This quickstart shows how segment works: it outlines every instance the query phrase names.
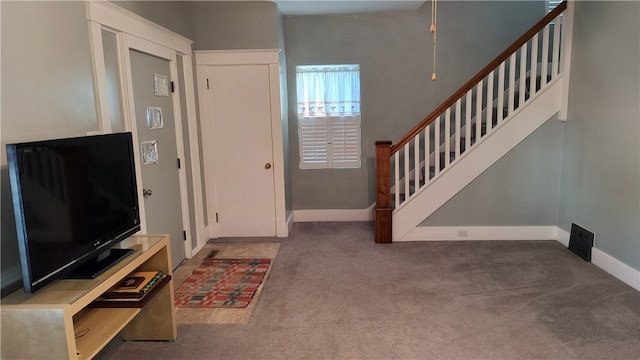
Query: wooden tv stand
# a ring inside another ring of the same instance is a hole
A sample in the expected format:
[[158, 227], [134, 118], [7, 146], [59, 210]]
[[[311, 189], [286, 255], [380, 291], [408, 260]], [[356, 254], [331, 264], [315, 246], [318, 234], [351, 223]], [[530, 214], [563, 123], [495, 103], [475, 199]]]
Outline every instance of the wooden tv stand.
[[174, 341], [177, 336], [173, 290], [173, 280], [169, 281], [139, 307], [101, 307], [93, 302], [105, 292], [134, 271], [162, 271], [171, 277], [172, 273], [169, 239], [168, 235], [134, 235], [117, 246], [123, 248], [134, 248], [134, 252], [95, 279], [87, 280], [58, 280], [33, 294], [27, 294], [22, 289], [4, 298], [0, 306], [1, 314], [1, 346], [0, 359], [91, 359], [111, 340], [120, 332], [123, 340], [157, 340]]

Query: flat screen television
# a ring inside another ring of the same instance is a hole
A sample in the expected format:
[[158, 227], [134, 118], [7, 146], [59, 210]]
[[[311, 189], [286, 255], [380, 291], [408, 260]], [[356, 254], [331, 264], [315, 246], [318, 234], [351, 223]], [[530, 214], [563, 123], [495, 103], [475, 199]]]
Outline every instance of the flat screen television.
[[131, 133], [110, 134], [11, 144], [7, 145], [8, 167], [15, 218], [24, 288], [26, 292], [32, 293], [58, 278], [94, 278], [132, 252], [128, 249], [111, 249], [115, 245], [140, 230], [140, 222], [132, 138]]

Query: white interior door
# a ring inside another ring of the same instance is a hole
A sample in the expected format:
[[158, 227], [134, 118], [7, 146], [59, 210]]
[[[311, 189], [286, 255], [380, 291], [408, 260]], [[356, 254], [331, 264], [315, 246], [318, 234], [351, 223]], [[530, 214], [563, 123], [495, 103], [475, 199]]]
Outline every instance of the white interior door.
[[220, 66], [208, 66], [206, 72], [209, 86], [208, 93], [211, 127], [211, 131], [208, 135], [213, 146], [213, 164], [206, 164], [213, 167], [214, 179], [208, 182], [207, 199], [208, 209], [216, 209], [220, 237], [244, 236], [276, 236], [276, 226], [274, 173], [271, 114], [271, 104], [268, 65], [222, 65]]

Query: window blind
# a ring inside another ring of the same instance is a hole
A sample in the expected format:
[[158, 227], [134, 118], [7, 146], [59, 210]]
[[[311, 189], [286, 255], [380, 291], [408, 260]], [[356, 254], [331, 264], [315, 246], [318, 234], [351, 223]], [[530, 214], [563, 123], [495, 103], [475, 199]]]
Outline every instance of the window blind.
[[562, 3], [563, 0], [547, 0], [547, 12], [551, 12], [555, 7], [561, 3]]
[[354, 117], [331, 117], [321, 118], [315, 117], [299, 118], [300, 164], [300, 168], [314, 169], [321, 168], [349, 168], [360, 167], [360, 116]]

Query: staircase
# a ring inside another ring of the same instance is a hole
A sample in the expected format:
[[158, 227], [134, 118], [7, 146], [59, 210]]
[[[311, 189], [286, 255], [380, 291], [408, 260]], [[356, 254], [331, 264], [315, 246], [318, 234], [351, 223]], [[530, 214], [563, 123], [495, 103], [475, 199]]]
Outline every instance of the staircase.
[[394, 145], [391, 141], [376, 141], [377, 193], [375, 215], [376, 225], [375, 242], [384, 243], [401, 240], [442, 205], [560, 110], [565, 92], [561, 62], [562, 22], [566, 17], [561, 16], [567, 7], [566, 0], [548, 14], [444, 102]]

